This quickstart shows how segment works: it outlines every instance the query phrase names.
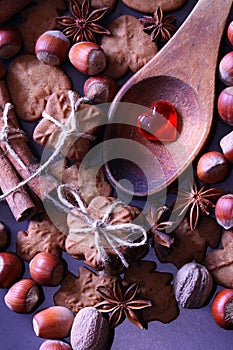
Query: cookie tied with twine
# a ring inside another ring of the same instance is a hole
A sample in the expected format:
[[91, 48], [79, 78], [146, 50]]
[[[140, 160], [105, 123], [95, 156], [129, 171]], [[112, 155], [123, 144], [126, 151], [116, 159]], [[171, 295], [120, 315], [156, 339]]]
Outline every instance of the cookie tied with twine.
[[[111, 270], [117, 273], [124, 268], [128, 266], [130, 260], [141, 257], [145, 254], [145, 248], [147, 240], [147, 234], [145, 228], [135, 221], [139, 213], [138, 209], [125, 204], [115, 198], [111, 197], [98, 196], [91, 200], [88, 206], [82, 199], [77, 190], [67, 185], [60, 185], [57, 190], [61, 208], [66, 208], [68, 214], [67, 219], [69, 230], [65, 245], [67, 252], [75, 258], [84, 260], [90, 266], [98, 270], [111, 268]], [[75, 204], [71, 204], [67, 199], [67, 196], [72, 197]], [[60, 204], [50, 197], [48, 198], [53, 201], [56, 206]]]

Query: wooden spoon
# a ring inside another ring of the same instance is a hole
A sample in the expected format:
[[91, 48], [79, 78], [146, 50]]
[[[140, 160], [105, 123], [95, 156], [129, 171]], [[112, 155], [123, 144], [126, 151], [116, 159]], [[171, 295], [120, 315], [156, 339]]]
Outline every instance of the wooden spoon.
[[[203, 147], [208, 137], [212, 125], [215, 93], [215, 83], [216, 69], [221, 39], [228, 15], [232, 5], [232, 0], [214, 0], [199, 0], [189, 16], [180, 28], [165, 46], [157, 53], [155, 57], [127, 81], [116, 96], [110, 107], [109, 114], [109, 124], [105, 132], [106, 146], [104, 152], [107, 174], [111, 182], [120, 189], [127, 193], [137, 196], [144, 196], [157, 193], [164, 189], [181, 175], [192, 162]], [[176, 141], [168, 143], [148, 140], [139, 133], [136, 127], [138, 116], [158, 100], [164, 100], [173, 104], [178, 114], [179, 126], [178, 130], [179, 135]], [[120, 179], [128, 179], [131, 183], [131, 190], [127, 184], [122, 183]]]

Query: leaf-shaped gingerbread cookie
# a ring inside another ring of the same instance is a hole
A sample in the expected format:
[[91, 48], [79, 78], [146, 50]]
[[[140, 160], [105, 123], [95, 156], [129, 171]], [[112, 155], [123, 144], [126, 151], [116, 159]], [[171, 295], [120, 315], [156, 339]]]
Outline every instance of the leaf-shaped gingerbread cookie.
[[159, 5], [161, 7], [163, 11], [171, 11], [175, 10], [179, 8], [185, 4], [187, 0], [138, 0], [122, 0], [127, 6], [135, 10], [137, 10], [141, 12], [149, 13], [153, 13]]
[[167, 323], [173, 320], [177, 317], [179, 312], [177, 304], [171, 283], [173, 277], [172, 273], [160, 272], [155, 271], [156, 265], [153, 261], [140, 260], [142, 261], [132, 262], [129, 267], [126, 271], [124, 275], [124, 281], [128, 283], [134, 283], [139, 282], [138, 294], [142, 297], [151, 301], [152, 303], [152, 307], [142, 310], [141, 311], [145, 322], [156, 320]]
[[204, 260], [206, 252], [207, 246], [209, 246], [213, 248], [217, 248], [220, 238], [221, 228], [213, 218], [209, 217], [203, 217], [198, 226], [195, 230], [190, 230], [189, 220], [186, 218], [182, 220], [178, 227], [174, 230], [172, 234], [174, 241], [170, 248], [166, 248], [155, 241], [154, 244], [155, 251], [158, 257], [161, 262], [172, 262], [178, 269], [186, 263], [190, 262], [194, 259], [200, 263]]
[[132, 16], [127, 15], [123, 15], [114, 20], [109, 26], [112, 36], [102, 36], [101, 46], [107, 56], [108, 65], [105, 73], [117, 79], [126, 74], [129, 68], [134, 73], [146, 64], [158, 51], [157, 45], [151, 41], [149, 36], [143, 32], [143, 28], [138, 19]]
[[88, 306], [93, 306], [103, 300], [99, 293], [98, 294], [96, 290], [98, 286], [109, 286], [118, 278], [116, 277], [101, 273], [97, 274], [83, 266], [78, 269], [79, 276], [78, 277], [73, 274], [67, 271], [59, 289], [54, 296], [54, 301], [55, 305], [64, 306], [70, 309], [75, 314], [81, 309]]
[[217, 249], [210, 252], [205, 259], [205, 264], [209, 271], [210, 270], [217, 284], [219, 284], [227, 288], [233, 288], [233, 230], [227, 230], [223, 233], [221, 241], [222, 245], [222, 249]]
[[[27, 231], [19, 231], [17, 235], [16, 244], [16, 249], [17, 253], [22, 259], [26, 261], [30, 261], [37, 253], [42, 252], [49, 252], [54, 254], [58, 256], [62, 256], [62, 251], [65, 250], [65, 244], [66, 236], [62, 220], [62, 215], [56, 212], [57, 219], [61, 220], [60, 224], [61, 230], [57, 228], [46, 214], [30, 221]], [[52, 207], [50, 213], [54, 216], [52, 211]]]

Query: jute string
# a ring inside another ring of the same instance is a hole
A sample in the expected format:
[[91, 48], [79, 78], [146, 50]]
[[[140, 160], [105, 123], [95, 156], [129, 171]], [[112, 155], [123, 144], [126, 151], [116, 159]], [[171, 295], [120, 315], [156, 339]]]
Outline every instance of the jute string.
[[[39, 167], [33, 174], [26, 179], [22, 181], [16, 186], [11, 189], [0, 196], [0, 201], [5, 199], [11, 194], [19, 189], [46, 170], [59, 154], [66, 142], [70, 136], [83, 137], [93, 140], [94, 137], [79, 131], [79, 124], [77, 116], [78, 108], [80, 104], [89, 101], [86, 97], [82, 97], [75, 101], [75, 96], [74, 92], [70, 91], [68, 93], [71, 105], [71, 112], [67, 121], [65, 125], [61, 124], [56, 119], [48, 115], [44, 110], [42, 117], [55, 123], [61, 130], [60, 134], [57, 141], [57, 146], [52, 154], [44, 164]], [[7, 124], [7, 116], [10, 108], [14, 107], [9, 103], [7, 103], [4, 108], [3, 117], [4, 123], [4, 127], [2, 133], [0, 134], [2, 138], [2, 142], [4, 142], [7, 148], [17, 162], [22, 162], [18, 156], [11, 148], [9, 144], [9, 139], [16, 136], [21, 138], [24, 133], [17, 129], [9, 128]], [[23, 163], [20, 165], [28, 170], [26, 166]]]
[[12, 148], [9, 143], [9, 140], [19, 138], [26, 138], [25, 134], [21, 129], [17, 128], [10, 127], [8, 124], [8, 116], [9, 110], [14, 108], [12, 104], [10, 103], [6, 103], [3, 113], [2, 118], [4, 124], [2, 129], [0, 133], [0, 143], [2, 143], [5, 145], [6, 149], [13, 157], [20, 166], [25, 170], [27, 170], [26, 166], [17, 154]]
[[[86, 206], [78, 192], [77, 189], [69, 185], [61, 185], [57, 187], [57, 192], [60, 203], [49, 195], [46, 196], [49, 199], [60, 208], [64, 207], [66, 212], [68, 207], [69, 209], [69, 213], [85, 223], [87, 227], [78, 227], [69, 229], [69, 234], [94, 234], [95, 245], [98, 251], [98, 253], [104, 265], [108, 259], [108, 257], [104, 247], [101, 243], [101, 238], [103, 238], [110, 246], [120, 259], [122, 263], [125, 267], [128, 267], [128, 263], [118, 247], [121, 246], [132, 248], [143, 246], [147, 241], [147, 234], [145, 229], [141, 226], [134, 223], [111, 224], [109, 223], [110, 215], [116, 207], [123, 204], [121, 201], [117, 200], [113, 201], [106, 209], [105, 213], [101, 219], [95, 219], [90, 215], [88, 214]], [[78, 207], [70, 203], [65, 197], [64, 190], [69, 192], [74, 198], [78, 205]], [[127, 235], [125, 239], [118, 237], [119, 231], [123, 232]], [[78, 213], [75, 215], [70, 209], [76, 209]], [[134, 242], [139, 240], [139, 242]]]

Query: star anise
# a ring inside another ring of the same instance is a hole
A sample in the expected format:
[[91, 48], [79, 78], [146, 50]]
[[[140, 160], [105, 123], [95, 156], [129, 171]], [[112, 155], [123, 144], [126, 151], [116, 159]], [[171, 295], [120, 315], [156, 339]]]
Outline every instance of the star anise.
[[130, 285], [126, 288], [124, 288], [120, 280], [116, 280], [113, 284], [112, 288], [104, 286], [98, 286], [97, 290], [104, 299], [105, 300], [99, 303], [95, 306], [99, 311], [103, 312], [107, 312], [111, 313], [109, 319], [110, 325], [112, 328], [118, 325], [122, 321], [124, 317], [127, 317], [129, 320], [143, 330], [144, 327], [139, 310], [148, 307], [152, 306], [151, 301], [137, 298], [137, 292], [139, 287], [139, 283], [134, 283]]
[[207, 216], [210, 215], [210, 209], [214, 208], [215, 206], [214, 202], [220, 197], [226, 193], [224, 190], [216, 188], [207, 188], [206, 186], [202, 186], [199, 190], [196, 183], [194, 181], [193, 186], [191, 183], [189, 190], [185, 190], [179, 189], [179, 196], [176, 202], [176, 208], [179, 212], [179, 216], [183, 215], [187, 211], [189, 212], [189, 216], [190, 226], [191, 230], [195, 230], [197, 226], [200, 214], [201, 213]]
[[175, 16], [169, 15], [164, 17], [162, 9], [159, 6], [155, 11], [152, 18], [152, 16], [143, 16], [143, 18], [139, 18], [140, 23], [142, 24], [144, 28], [143, 31], [151, 36], [151, 41], [154, 42], [158, 41], [159, 39], [163, 42], [164, 42], [168, 41], [171, 37], [171, 32], [174, 32], [176, 29], [175, 25], [173, 24], [175, 20]]
[[69, 7], [71, 12], [73, 16], [66, 16], [56, 17], [57, 23], [64, 27], [63, 33], [68, 37], [72, 38], [74, 42], [87, 41], [96, 42], [95, 34], [100, 34], [111, 35], [110, 31], [105, 28], [102, 25], [95, 23], [99, 20], [105, 15], [108, 10], [108, 7], [103, 7], [92, 11], [90, 4], [90, 0], [83, 0], [81, 7], [77, 4], [75, 0], [69, 0]]
[[153, 240], [157, 240], [159, 244], [169, 248], [174, 241], [174, 239], [169, 236], [169, 235], [160, 231], [163, 231], [171, 227], [174, 223], [174, 222], [166, 220], [165, 216], [166, 217], [169, 210], [166, 206], [162, 206], [157, 208], [155, 206], [151, 205], [146, 216], [147, 222], [148, 222], [150, 226], [150, 230], [153, 236]]

